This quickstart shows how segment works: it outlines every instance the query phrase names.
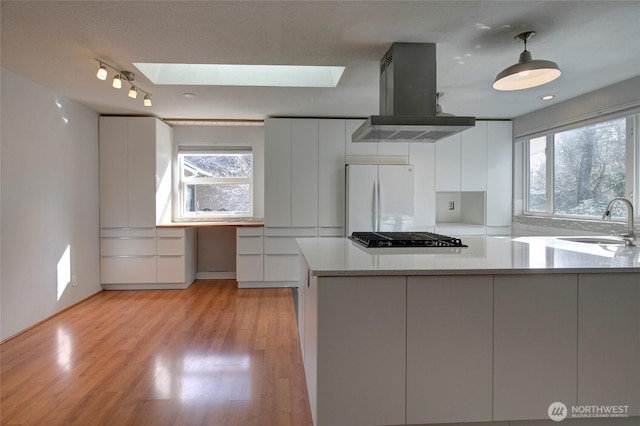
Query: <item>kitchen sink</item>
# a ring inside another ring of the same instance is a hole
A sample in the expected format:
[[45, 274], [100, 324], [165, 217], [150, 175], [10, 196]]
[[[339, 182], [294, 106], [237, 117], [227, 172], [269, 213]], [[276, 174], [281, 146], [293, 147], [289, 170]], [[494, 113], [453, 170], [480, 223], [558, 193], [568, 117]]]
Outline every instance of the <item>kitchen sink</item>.
[[581, 243], [603, 245], [625, 245], [625, 241], [621, 239], [609, 237], [601, 237], [596, 236], [592, 237], [558, 237], [559, 240]]

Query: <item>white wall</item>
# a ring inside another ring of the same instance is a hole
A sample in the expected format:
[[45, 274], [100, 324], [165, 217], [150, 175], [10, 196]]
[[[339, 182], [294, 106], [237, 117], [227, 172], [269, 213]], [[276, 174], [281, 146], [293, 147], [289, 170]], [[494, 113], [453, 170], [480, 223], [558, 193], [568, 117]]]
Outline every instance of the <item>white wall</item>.
[[[101, 290], [99, 275], [99, 207], [98, 114], [50, 91], [3, 68], [1, 72], [1, 200], [0, 227], [2, 236], [0, 286], [1, 293], [0, 340], [4, 340], [67, 307]], [[78, 287], [65, 286], [67, 276], [77, 276]], [[58, 296], [58, 277], [60, 273], [64, 291]], [[68, 246], [69, 258], [63, 257]]]

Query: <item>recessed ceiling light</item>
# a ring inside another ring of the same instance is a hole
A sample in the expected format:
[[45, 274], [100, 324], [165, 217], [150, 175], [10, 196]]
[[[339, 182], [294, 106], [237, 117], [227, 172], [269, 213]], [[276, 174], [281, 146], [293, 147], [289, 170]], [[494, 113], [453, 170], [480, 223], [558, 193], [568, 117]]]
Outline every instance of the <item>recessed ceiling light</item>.
[[196, 94], [192, 93], [184, 93], [183, 95], [185, 98], [192, 99], [196, 97]]
[[540, 97], [540, 99], [545, 101], [549, 100], [554, 99], [556, 95], [552, 94], [548, 94]]
[[159, 63], [133, 63], [141, 72], [155, 84], [162, 85], [204, 85], [237, 86], [288, 87], [336, 87], [345, 69], [345, 66], [308, 66], [286, 65], [241, 65], [219, 64], [181, 64]]

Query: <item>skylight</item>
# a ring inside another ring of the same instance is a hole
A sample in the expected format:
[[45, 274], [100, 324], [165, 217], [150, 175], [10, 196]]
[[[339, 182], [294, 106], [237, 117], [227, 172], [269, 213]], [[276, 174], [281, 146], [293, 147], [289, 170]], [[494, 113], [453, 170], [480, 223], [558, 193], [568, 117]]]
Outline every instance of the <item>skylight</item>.
[[133, 63], [141, 72], [155, 84], [160, 85], [204, 85], [237, 86], [295, 87], [336, 87], [346, 67], [340, 66], [308, 66], [286, 65], [240, 65], [218, 64], [178, 64], [156, 63]]

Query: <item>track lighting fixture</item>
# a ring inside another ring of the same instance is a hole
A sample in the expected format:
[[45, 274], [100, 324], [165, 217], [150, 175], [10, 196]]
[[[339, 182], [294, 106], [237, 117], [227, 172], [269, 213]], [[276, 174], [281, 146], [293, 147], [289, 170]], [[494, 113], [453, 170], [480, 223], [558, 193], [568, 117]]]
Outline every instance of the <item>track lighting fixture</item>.
[[107, 70], [105, 66], [102, 62], [100, 62], [100, 66], [97, 72], [97, 78], [104, 81], [107, 77]]
[[524, 41], [524, 50], [520, 55], [519, 62], [505, 69], [497, 75], [493, 87], [494, 89], [504, 91], [520, 90], [543, 85], [556, 79], [561, 75], [561, 71], [555, 62], [544, 60], [533, 60], [531, 54], [526, 48], [527, 41], [535, 35], [536, 31], [529, 31], [516, 35], [515, 40], [519, 39]]
[[144, 92], [143, 106], [148, 107], [152, 107], [151, 94], [140, 88], [133, 83], [135, 79], [135, 74], [132, 72], [123, 70], [119, 70], [106, 62], [96, 59], [96, 60], [100, 65], [96, 75], [98, 79], [105, 81], [108, 75], [107, 68], [109, 68], [116, 72], [116, 73], [112, 81], [112, 87], [119, 89], [122, 87], [122, 80], [126, 80], [131, 86], [128, 92], [128, 96], [133, 99], [137, 99], [138, 92]]

